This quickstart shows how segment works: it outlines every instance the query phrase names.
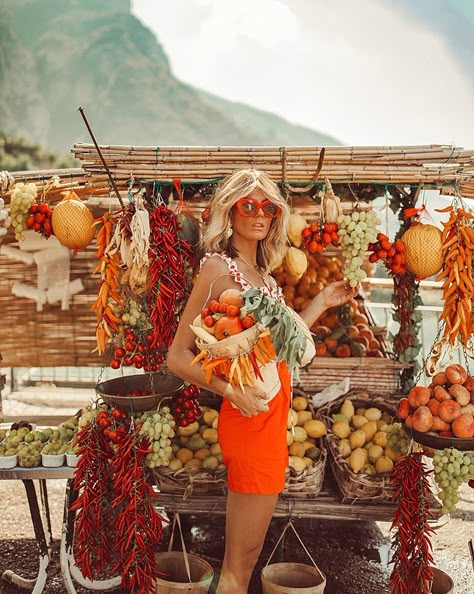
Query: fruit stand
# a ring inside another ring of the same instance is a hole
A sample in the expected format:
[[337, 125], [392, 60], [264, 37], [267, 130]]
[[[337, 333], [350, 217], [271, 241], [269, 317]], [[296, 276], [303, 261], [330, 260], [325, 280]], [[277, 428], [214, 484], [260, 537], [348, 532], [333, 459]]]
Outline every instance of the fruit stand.
[[[122, 577], [122, 585], [146, 593], [156, 572], [154, 553], [161, 541], [161, 512], [225, 513], [226, 476], [217, 436], [219, 401], [214, 394], [182, 382], [168, 373], [165, 359], [198, 266], [200, 227], [208, 223], [207, 200], [222, 177], [239, 167], [256, 167], [269, 173], [279, 184], [292, 208], [288, 252], [273, 274], [287, 302], [297, 313], [330, 282], [346, 278], [352, 287], [363, 282], [377, 260], [384, 264], [394, 284], [394, 315], [399, 324], [398, 334], [390, 338], [376, 325], [362, 296], [323, 315], [312, 329], [317, 356], [303, 367], [295, 381], [287, 432], [289, 456], [286, 484], [275, 511], [277, 516], [395, 520], [397, 546], [403, 546], [404, 519], [398, 516], [408, 488], [416, 491], [426, 507], [410, 523], [424, 522], [455, 507], [455, 486], [474, 477], [474, 384], [467, 365], [472, 349], [474, 287], [471, 254], [474, 247], [474, 218], [465, 199], [474, 198], [474, 152], [450, 147], [332, 147], [328, 148], [156, 147], [97, 146], [80, 144], [73, 151], [84, 165], [77, 170], [11, 173], [2, 190], [15, 233], [4, 234], [0, 254], [8, 287], [0, 290], [8, 325], [19, 331], [1, 341], [4, 366], [106, 365], [117, 371], [117, 379], [97, 383], [97, 400], [56, 429], [5, 426], [0, 436], [0, 480], [24, 480], [40, 550], [40, 573], [34, 591], [40, 592], [44, 584], [48, 544], [31, 481], [38, 478], [45, 499], [47, 478], [68, 478], [62, 559], [67, 592], [75, 592], [70, 569], [76, 582], [90, 585], [112, 568]], [[192, 325], [198, 349], [194, 364], [202, 366], [207, 383], [214, 372], [239, 386], [269, 381], [265, 374], [279, 360], [292, 356], [300, 364], [304, 354], [303, 342], [282, 343], [281, 337], [298, 319], [287, 319], [271, 300], [257, 299], [251, 290], [240, 295], [226, 295], [206, 305]], [[443, 283], [444, 324], [424, 368], [432, 384], [421, 387], [417, 337], [418, 280], [436, 274]], [[417, 201], [421, 187], [453, 196], [443, 231], [423, 222], [426, 205], [418, 208]], [[417, 569], [421, 593], [432, 577], [426, 533], [408, 553]], [[398, 233], [391, 239], [370, 203], [382, 195], [401, 221]], [[421, 452], [437, 449], [434, 459], [436, 479], [441, 488], [443, 509], [431, 494]], [[352, 389], [316, 408], [312, 395], [349, 377]], [[449, 351], [461, 347], [466, 355], [466, 367], [449, 365]], [[235, 352], [221, 350], [235, 335], [246, 347]], [[120, 563], [108, 552], [107, 537], [118, 543]], [[113, 516], [119, 519], [111, 537], [101, 531]], [[134, 571], [136, 549], [141, 551], [142, 575]], [[394, 570], [391, 587], [399, 594], [399, 574]], [[398, 558], [397, 570], [408, 571]], [[29, 287], [23, 283], [27, 266]], [[67, 468], [65, 455], [73, 456]], [[87, 534], [98, 535], [86, 543]]]

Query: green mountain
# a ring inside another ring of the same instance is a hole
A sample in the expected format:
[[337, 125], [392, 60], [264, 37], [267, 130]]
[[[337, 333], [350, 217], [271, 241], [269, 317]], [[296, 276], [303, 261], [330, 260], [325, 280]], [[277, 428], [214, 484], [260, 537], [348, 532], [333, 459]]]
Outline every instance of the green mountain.
[[151, 31], [132, 15], [129, 0], [0, 0], [0, 132], [25, 136], [45, 146], [64, 151], [70, 148], [74, 142], [90, 140], [77, 108], [83, 107], [99, 142], [115, 144], [155, 145], [302, 145], [328, 145], [341, 144], [337, 140], [301, 126], [293, 125], [282, 118], [244, 105], [225, 101], [184, 84], [174, 77], [165, 52]]

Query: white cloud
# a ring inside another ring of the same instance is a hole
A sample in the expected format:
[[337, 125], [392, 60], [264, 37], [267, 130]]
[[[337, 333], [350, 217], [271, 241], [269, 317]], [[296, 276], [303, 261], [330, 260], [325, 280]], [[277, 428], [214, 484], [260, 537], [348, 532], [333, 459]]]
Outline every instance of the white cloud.
[[281, 115], [292, 121], [329, 133], [350, 144], [396, 144], [453, 143], [469, 147], [474, 147], [474, 107], [473, 86], [440, 36], [426, 29], [423, 23], [408, 19], [376, 0], [359, 0], [353, 3], [342, 0], [184, 0], [134, 0], [134, 13], [155, 32], [170, 59], [173, 71], [179, 79], [231, 100], [243, 102]]

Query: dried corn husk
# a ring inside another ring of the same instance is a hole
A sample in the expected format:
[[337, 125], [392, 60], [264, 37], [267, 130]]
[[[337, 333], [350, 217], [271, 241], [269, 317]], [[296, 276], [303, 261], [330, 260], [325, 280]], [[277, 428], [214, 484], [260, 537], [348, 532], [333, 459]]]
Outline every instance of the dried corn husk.
[[340, 199], [336, 196], [334, 192], [331, 184], [328, 178], [326, 176], [325, 181], [325, 190], [324, 194], [322, 198], [322, 210], [323, 220], [329, 223], [333, 222], [337, 222], [338, 216], [343, 213]]

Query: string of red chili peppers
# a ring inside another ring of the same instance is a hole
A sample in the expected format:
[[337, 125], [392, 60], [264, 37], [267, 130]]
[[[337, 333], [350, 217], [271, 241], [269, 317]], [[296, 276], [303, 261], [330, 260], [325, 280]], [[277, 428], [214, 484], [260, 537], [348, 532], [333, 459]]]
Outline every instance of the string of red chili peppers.
[[92, 580], [101, 578], [110, 568], [112, 561], [112, 542], [110, 538], [110, 528], [113, 524], [112, 519], [112, 473], [110, 462], [113, 452], [111, 445], [100, 426], [94, 420], [79, 431], [76, 441], [79, 456], [73, 484], [78, 496], [71, 509], [76, 511], [75, 526], [74, 556], [76, 564], [80, 569], [83, 576]]
[[189, 243], [179, 237], [178, 232], [180, 227], [175, 213], [164, 205], [158, 205], [150, 214], [150, 242], [149, 257], [150, 261], [149, 272], [149, 293], [148, 300], [149, 318], [153, 327], [150, 348], [168, 348], [173, 340], [177, 328], [179, 309], [184, 304], [189, 288], [186, 273], [186, 267], [190, 266], [192, 257], [192, 248]]
[[111, 505], [116, 511], [115, 542], [118, 558], [114, 571], [120, 571], [122, 578], [122, 587], [139, 594], [149, 594], [153, 588], [153, 582], [159, 573], [155, 558], [155, 553], [162, 537], [162, 524], [165, 519], [154, 510], [154, 502], [157, 495], [148, 481], [145, 466], [145, 456], [151, 451], [149, 439], [137, 433], [132, 419], [130, 429], [121, 441], [119, 450], [112, 460], [112, 467], [114, 479], [114, 497]]
[[428, 523], [434, 516], [430, 509], [430, 501], [431, 489], [427, 478], [429, 473], [424, 465], [421, 452], [412, 452], [400, 458], [395, 465], [392, 474], [391, 481], [395, 488], [393, 499], [397, 504], [397, 510], [390, 530], [395, 530], [392, 539], [392, 548], [394, 552], [390, 562], [394, 565], [389, 581], [389, 585], [393, 594], [428, 594], [431, 590], [431, 583], [433, 579], [433, 572], [432, 568], [433, 560], [430, 536], [434, 529]]

